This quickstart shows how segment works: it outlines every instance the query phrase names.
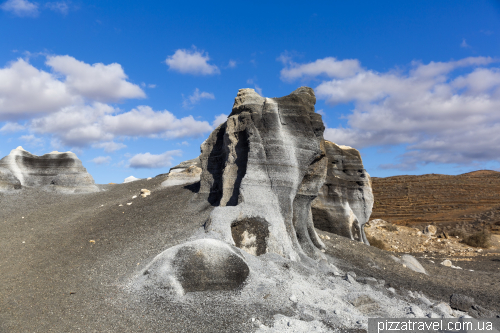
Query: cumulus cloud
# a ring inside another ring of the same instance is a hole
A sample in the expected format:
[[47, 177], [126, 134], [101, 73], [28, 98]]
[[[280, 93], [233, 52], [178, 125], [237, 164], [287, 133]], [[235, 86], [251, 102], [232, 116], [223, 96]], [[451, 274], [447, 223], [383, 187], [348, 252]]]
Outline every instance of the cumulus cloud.
[[64, 15], [67, 15], [69, 11], [69, 6], [66, 2], [62, 1], [58, 2], [47, 2], [45, 5], [45, 7], [53, 11], [58, 12]]
[[289, 56], [283, 55], [277, 59], [284, 63], [285, 67], [280, 72], [282, 81], [291, 81], [302, 78], [310, 78], [322, 75], [324, 75], [330, 78], [344, 78], [349, 77], [361, 71], [360, 62], [356, 59], [348, 59], [340, 61], [332, 57], [328, 57], [323, 59], [319, 59], [313, 62], [304, 64], [300, 64], [293, 62]]
[[72, 57], [67, 55], [63, 56], [49, 56], [46, 63], [55, 71], [66, 76], [64, 83], [71, 92], [89, 99], [101, 102], [117, 101], [122, 99], [137, 98], [144, 98], [145, 94], [140, 87], [125, 80], [128, 78], [120, 64], [114, 63], [107, 65], [101, 63], [97, 63], [92, 65], [79, 61]]
[[98, 156], [91, 160], [94, 163], [100, 165], [105, 164], [109, 164], [111, 161], [111, 157], [109, 156]]
[[19, 138], [20, 140], [24, 141], [27, 145], [32, 146], [43, 146], [44, 144], [44, 140], [41, 138], [39, 138], [32, 134], [28, 135], [24, 135]]
[[468, 45], [465, 39], [463, 39], [461, 44], [459, 45], [463, 48], [470, 48], [470, 45]]
[[215, 118], [213, 122], [212, 123], [213, 128], [215, 128], [219, 126], [221, 124], [227, 121], [227, 119], [228, 115], [224, 114], [220, 114], [220, 115], [215, 116]]
[[113, 152], [127, 147], [126, 145], [122, 143], [118, 143], [111, 141], [107, 142], [103, 142], [97, 143], [92, 145], [93, 148], [99, 148], [104, 149], [105, 152]]
[[215, 99], [215, 97], [213, 93], [203, 92], [199, 92], [201, 91], [197, 88], [196, 88], [192, 95], [188, 96], [188, 98], [185, 98], [183, 102], [183, 107], [187, 109], [193, 107], [194, 105], [199, 103], [201, 99]]
[[39, 13], [37, 4], [26, 0], [9, 0], [0, 5], [0, 7], [2, 10], [11, 12], [16, 15], [22, 17], [36, 17]]
[[25, 126], [21, 125], [17, 123], [7, 122], [5, 125], [0, 128], [0, 132], [3, 133], [8, 133], [17, 132], [25, 129]]
[[140, 106], [127, 112], [118, 113], [118, 110], [106, 104], [96, 102], [91, 105], [67, 107], [53, 114], [32, 120], [29, 127], [36, 133], [50, 133], [56, 136], [63, 145], [81, 147], [91, 145], [98, 148], [104, 148], [107, 152], [123, 148], [123, 144], [111, 142], [116, 137], [154, 137], [171, 138], [196, 137], [213, 130], [208, 122], [195, 120], [192, 116], [178, 118], [168, 111], [154, 111], [150, 106]]
[[229, 60], [227, 67], [228, 68], [236, 68], [237, 64], [238, 63], [234, 60]]
[[129, 166], [133, 168], [146, 168], [150, 169], [155, 168], [162, 168], [171, 166], [174, 156], [181, 156], [183, 151], [177, 150], [169, 151], [164, 153], [156, 155], [148, 152], [143, 154], [137, 154], [133, 156], [133, 157], [129, 159]]
[[221, 72], [217, 66], [209, 64], [208, 62], [210, 59], [207, 52], [204, 56], [204, 51], [199, 51], [193, 48], [193, 50], [179, 49], [171, 56], [167, 57], [165, 62], [169, 66], [169, 70], [177, 71], [184, 74], [201, 75], [209, 75], [218, 74]]
[[[413, 62], [409, 71], [405, 72], [391, 71], [384, 73], [368, 70], [362, 70], [344, 78], [339, 77], [323, 82], [315, 89], [317, 97], [332, 105], [343, 103], [354, 103], [354, 108], [347, 118], [347, 127], [327, 128], [325, 132], [325, 138], [338, 143], [360, 148], [371, 146], [405, 145], [407, 151], [399, 157], [399, 163], [381, 165], [382, 168], [396, 168], [402, 170], [415, 169], [418, 165], [430, 163], [453, 163], [468, 164], [479, 161], [500, 160], [500, 73], [500, 69], [490, 66], [499, 60], [485, 57], [469, 57], [458, 61], [421, 63]], [[461, 67], [460, 75], [453, 72]]]
[[63, 108], [76, 105], [83, 105], [87, 101], [111, 102], [131, 98], [141, 98], [146, 96], [138, 86], [126, 81], [127, 77], [119, 64], [105, 65], [101, 63], [90, 65], [69, 56], [50, 56], [45, 63], [60, 75], [52, 74], [36, 68], [23, 59], [18, 59], [0, 70], [0, 120], [16, 120], [59, 111]]
[[67, 86], [62, 82], [57, 79], [51, 74], [34, 67], [23, 59], [18, 60], [1, 69], [0, 70], [0, 120], [14, 120], [23, 118], [29, 115], [34, 115], [58, 110], [62, 107], [81, 102], [81, 97], [70, 93]]

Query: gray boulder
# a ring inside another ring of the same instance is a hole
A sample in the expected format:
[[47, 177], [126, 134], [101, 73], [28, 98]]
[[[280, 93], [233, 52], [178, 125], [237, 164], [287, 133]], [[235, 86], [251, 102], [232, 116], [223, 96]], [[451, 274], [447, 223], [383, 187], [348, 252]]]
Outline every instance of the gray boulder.
[[181, 296], [188, 292], [205, 291], [232, 290], [240, 288], [246, 280], [250, 272], [249, 268], [237, 248], [226, 243], [213, 239], [199, 239], [169, 248], [157, 256], [146, 268], [136, 282], [138, 287], [158, 291], [162, 291], [166, 294], [171, 294]]
[[371, 214], [374, 200], [370, 176], [363, 167], [362, 160], [359, 151], [353, 148], [346, 146], [340, 146], [332, 142], [324, 141], [328, 166], [327, 176], [325, 182], [321, 188], [317, 197], [312, 203], [312, 211], [314, 224], [318, 229], [334, 233], [351, 239], [356, 240], [369, 244], [364, 231], [364, 224], [367, 223]]
[[21, 147], [18, 147], [10, 152], [11, 153], [0, 160], [0, 186], [7, 187], [20, 188], [20, 186], [37, 187], [67, 192], [94, 192], [98, 190], [92, 177], [83, 166], [82, 163], [74, 153], [70, 152], [53, 152], [40, 156], [34, 155], [28, 152]]
[[459, 310], [467, 313], [474, 304], [474, 299], [468, 296], [461, 294], [460, 294], [455, 293], [451, 295], [450, 300], [450, 306], [452, 309]]

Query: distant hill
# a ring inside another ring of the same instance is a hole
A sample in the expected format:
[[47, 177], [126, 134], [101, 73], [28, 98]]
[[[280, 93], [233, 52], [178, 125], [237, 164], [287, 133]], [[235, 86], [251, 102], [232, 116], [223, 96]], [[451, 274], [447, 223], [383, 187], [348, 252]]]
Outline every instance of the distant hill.
[[382, 219], [396, 224], [421, 226], [433, 223], [443, 227], [453, 228], [459, 226], [468, 229], [479, 230], [486, 227], [495, 232], [500, 232], [500, 172], [489, 170], [479, 170], [455, 176], [436, 174], [430, 174], [418, 176], [396, 176], [384, 178], [372, 177], [373, 191], [375, 200], [371, 219]]

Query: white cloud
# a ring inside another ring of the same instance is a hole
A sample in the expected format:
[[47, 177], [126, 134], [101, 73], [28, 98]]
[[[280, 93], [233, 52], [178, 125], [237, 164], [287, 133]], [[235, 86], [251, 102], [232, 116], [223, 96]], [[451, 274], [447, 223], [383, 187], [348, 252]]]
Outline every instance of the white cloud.
[[[399, 163], [380, 165], [384, 168], [413, 169], [421, 164], [434, 163], [453, 163], [468, 164], [479, 161], [500, 160], [500, 68], [488, 66], [499, 60], [482, 57], [471, 57], [456, 61], [444, 62], [432, 62], [428, 64], [413, 62], [412, 67], [408, 72], [399, 72], [391, 71], [383, 73], [367, 70], [363, 70], [348, 77], [325, 81], [315, 88], [317, 97], [333, 105], [354, 102], [354, 108], [351, 114], [347, 115], [347, 127], [327, 128], [324, 135], [326, 139], [342, 144], [352, 146], [358, 149], [370, 146], [406, 145], [407, 152], [399, 156]], [[458, 76], [453, 71], [459, 68], [463, 68]]]
[[148, 84], [147, 87], [150, 88], [156, 88], [156, 84]]
[[108, 141], [110, 142], [103, 142], [97, 143], [92, 145], [93, 148], [100, 148], [104, 149], [105, 152], [113, 152], [127, 147], [125, 144], [121, 143], [117, 143], [113, 141]]
[[109, 156], [99, 156], [91, 160], [94, 163], [99, 165], [104, 164], [109, 164], [111, 162], [112, 158]]
[[129, 98], [145, 98], [145, 94], [140, 87], [127, 81], [127, 76], [124, 72], [120, 64], [114, 63], [107, 65], [101, 63], [97, 63], [92, 65], [79, 61], [72, 57], [67, 56], [49, 56], [46, 63], [53, 68], [53, 70], [66, 76], [65, 83], [69, 90], [74, 93], [95, 101], [103, 102], [116, 101]]
[[69, 11], [69, 7], [67, 3], [63, 1], [59, 1], [61, 2], [47, 2], [44, 6], [51, 10], [57, 12], [59, 12], [64, 15], [67, 15]]
[[154, 111], [150, 106], [140, 106], [130, 111], [122, 113], [108, 105], [97, 102], [91, 105], [67, 107], [53, 114], [32, 120], [29, 127], [36, 133], [55, 135], [63, 145], [81, 147], [90, 145], [110, 151], [122, 148], [120, 144], [110, 142], [116, 137], [154, 137], [171, 138], [196, 137], [213, 130], [208, 122], [195, 120], [191, 115], [180, 119], [167, 111]]
[[463, 39], [461, 44], [459, 45], [463, 48], [470, 48], [470, 45], [468, 45], [465, 39]]
[[254, 87], [256, 91], [259, 95], [263, 96], [262, 89], [263, 88], [261, 88], [256, 84], [254, 84]]
[[238, 63], [234, 60], [229, 60], [227, 67], [228, 68], [236, 68], [237, 64]]
[[19, 139], [23, 141], [27, 144], [31, 146], [43, 146], [44, 144], [44, 140], [41, 138], [36, 137], [36, 136], [32, 134], [30, 135], [24, 135], [19, 138]]
[[215, 116], [215, 118], [213, 122], [212, 123], [213, 128], [216, 128], [221, 124], [227, 121], [227, 119], [228, 115], [224, 114], [220, 114], [220, 115]]
[[215, 97], [213, 93], [204, 92], [200, 92], [198, 88], [196, 88], [192, 95], [188, 96], [188, 98], [183, 100], [183, 107], [186, 108], [191, 108], [196, 104], [202, 99], [215, 99]]
[[348, 59], [340, 61], [332, 57], [328, 57], [323, 59], [319, 59], [313, 62], [305, 64], [298, 64], [292, 61], [290, 56], [283, 55], [278, 58], [278, 60], [284, 63], [285, 67], [280, 72], [282, 81], [292, 81], [301, 78], [310, 78], [322, 75], [332, 78], [344, 78], [349, 77], [361, 71], [360, 62], [356, 59]]
[[203, 51], [198, 51], [194, 48], [193, 50], [179, 49], [171, 56], [167, 57], [166, 61], [165, 61], [171, 71], [172, 70], [177, 71], [184, 74], [203, 75], [219, 74], [221, 72], [217, 66], [209, 64], [208, 62], [210, 59], [207, 52], [205, 56]]
[[5, 125], [0, 128], [0, 132], [4, 133], [8, 133], [17, 132], [25, 129], [25, 126], [21, 125], [17, 123], [7, 122]]
[[57, 72], [64, 75], [60, 77], [36, 68], [23, 59], [18, 59], [0, 70], [0, 120], [16, 120], [56, 112], [65, 107], [84, 105], [85, 101], [98, 101], [102, 102], [115, 101], [128, 98], [136, 98], [145, 97], [144, 92], [137, 86], [126, 81], [127, 77], [119, 64], [104, 65], [100, 63], [92, 65], [87, 64], [69, 56], [53, 56], [47, 58], [47, 65], [52, 67]]
[[24, 0], [9, 0], [0, 5], [0, 7], [2, 10], [11, 12], [18, 16], [23, 17], [36, 17], [39, 13], [37, 4]]
[[58, 80], [51, 74], [37, 69], [22, 59], [18, 60], [1, 69], [0, 70], [0, 120], [16, 119], [20, 119], [30, 115], [35, 115], [58, 110], [62, 107], [81, 102], [81, 98], [69, 92], [67, 86], [62, 82]]
[[211, 131], [212, 127], [205, 121], [197, 121], [191, 115], [180, 119], [175, 117], [173, 114], [166, 110], [162, 111], [154, 111], [150, 106], [140, 106], [128, 112], [116, 115], [106, 115], [102, 121], [105, 131], [115, 135], [130, 136], [147, 136], [156, 135], [167, 138], [195, 137]]
[[183, 151], [177, 150], [173, 151], [168, 151], [162, 154], [157, 155], [151, 154], [149, 152], [142, 154], [138, 154], [129, 159], [129, 166], [133, 168], [160, 168], [167, 167], [171, 166], [174, 156], [181, 156]]

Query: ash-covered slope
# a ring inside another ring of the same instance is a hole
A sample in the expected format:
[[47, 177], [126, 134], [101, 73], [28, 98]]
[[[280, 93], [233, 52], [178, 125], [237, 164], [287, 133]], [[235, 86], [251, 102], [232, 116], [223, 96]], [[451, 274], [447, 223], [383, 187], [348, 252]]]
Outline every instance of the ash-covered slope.
[[70, 152], [53, 152], [40, 156], [34, 155], [19, 146], [11, 151], [10, 154], [0, 160], [0, 190], [7, 190], [18, 189], [23, 186], [32, 187], [39, 187], [50, 190], [62, 191], [66, 193], [77, 192], [94, 192], [98, 190], [92, 177], [83, 166], [82, 163], [74, 153]]

